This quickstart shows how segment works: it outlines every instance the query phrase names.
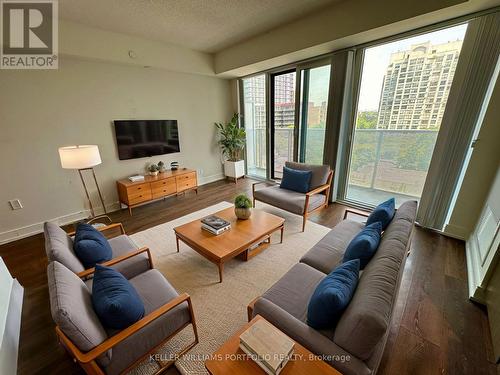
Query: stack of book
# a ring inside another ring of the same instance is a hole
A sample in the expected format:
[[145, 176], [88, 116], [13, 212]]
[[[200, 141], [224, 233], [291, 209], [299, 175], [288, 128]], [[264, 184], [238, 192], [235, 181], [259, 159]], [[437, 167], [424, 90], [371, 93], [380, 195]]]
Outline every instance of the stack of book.
[[268, 374], [273, 375], [278, 375], [288, 362], [293, 354], [295, 342], [267, 321], [263, 320], [258, 320], [244, 332], [240, 336], [240, 348]]
[[201, 224], [202, 229], [203, 229], [213, 234], [218, 235], [230, 229], [231, 228], [231, 224], [227, 221], [219, 217], [215, 216], [210, 216], [201, 220], [202, 226]]

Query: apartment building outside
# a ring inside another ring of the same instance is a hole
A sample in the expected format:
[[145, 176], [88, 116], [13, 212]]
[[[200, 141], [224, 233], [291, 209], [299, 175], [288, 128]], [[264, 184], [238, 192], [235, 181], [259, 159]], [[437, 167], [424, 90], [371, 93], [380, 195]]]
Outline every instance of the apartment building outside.
[[377, 123], [377, 129], [398, 130], [438, 130], [444, 113], [445, 107], [462, 45], [462, 41], [455, 41], [446, 43], [434, 45], [429, 42], [415, 44], [408, 50], [393, 53], [385, 74], [379, 107]]

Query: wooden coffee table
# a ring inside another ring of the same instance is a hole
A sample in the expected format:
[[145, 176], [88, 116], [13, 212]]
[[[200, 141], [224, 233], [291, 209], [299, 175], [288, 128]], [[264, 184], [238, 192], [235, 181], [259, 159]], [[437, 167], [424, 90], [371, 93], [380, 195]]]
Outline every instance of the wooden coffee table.
[[268, 247], [271, 242], [271, 234], [277, 230], [281, 230], [281, 242], [283, 241], [284, 219], [275, 215], [256, 209], [252, 209], [252, 213], [250, 218], [246, 220], [238, 220], [235, 215], [233, 207], [212, 214], [231, 222], [231, 229], [219, 235], [214, 235], [206, 231], [201, 229], [201, 220], [196, 220], [186, 224], [174, 228], [177, 246], [177, 252], [179, 252], [179, 240], [181, 240], [204, 257], [218, 266], [220, 282], [223, 282], [223, 268], [225, 262], [241, 254], [245, 261], [256, 255]]
[[[224, 375], [228, 374], [251, 375], [266, 374], [251, 358], [247, 358], [245, 354], [239, 347], [239, 337], [243, 332], [260, 319], [265, 319], [258, 315], [253, 320], [246, 324], [231, 337], [213, 354], [212, 359], [205, 361], [205, 366], [209, 373], [213, 375]], [[342, 375], [341, 373], [320, 359], [316, 357], [308, 349], [295, 342], [294, 351], [294, 357], [288, 362], [280, 373], [280, 375], [301, 375], [305, 374], [310, 375]]]

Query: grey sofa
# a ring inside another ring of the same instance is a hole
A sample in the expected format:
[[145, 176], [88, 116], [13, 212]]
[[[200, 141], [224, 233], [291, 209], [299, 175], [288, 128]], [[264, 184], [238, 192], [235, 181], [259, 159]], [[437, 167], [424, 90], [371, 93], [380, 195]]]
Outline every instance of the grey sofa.
[[257, 185], [264, 182], [254, 183], [252, 187], [253, 197], [253, 205], [255, 208], [255, 201], [258, 200], [271, 205], [303, 217], [302, 231], [304, 231], [308, 215], [314, 211], [327, 207], [330, 191], [333, 172], [328, 165], [315, 165], [292, 162], [286, 162], [285, 166], [289, 168], [301, 170], [312, 171], [312, 176], [310, 184], [310, 191], [305, 194], [286, 189], [282, 189], [279, 185], [268, 186], [260, 189], [256, 189]]
[[[56, 325], [56, 333], [60, 342], [87, 374], [98, 375], [106, 374], [111, 375], [120, 374], [129, 370], [151, 354], [161, 345], [190, 324], [193, 326], [194, 340], [177, 355], [181, 355], [198, 343], [198, 335], [190, 297], [185, 293], [179, 295], [159, 271], [152, 269], [128, 279], [143, 301], [145, 309], [145, 317], [123, 330], [109, 330], [102, 326], [93, 308], [91, 298], [91, 289], [73, 272], [57, 261], [50, 263], [47, 269], [51, 312]], [[160, 367], [165, 368], [172, 364], [173, 360], [166, 364], [158, 363]], [[168, 358], [161, 358], [162, 363]]]
[[[119, 229], [122, 234], [107, 239], [112, 249], [112, 260], [102, 264], [115, 268], [128, 279], [147, 271], [153, 267], [151, 256], [150, 252], [148, 248], [140, 248], [126, 235], [122, 225], [117, 223], [98, 229], [103, 232]], [[56, 261], [62, 264], [73, 272], [81, 277], [91, 274], [91, 270], [85, 270], [84, 266], [77, 257], [73, 250], [73, 238], [66, 232], [54, 223], [44, 222], [45, 249], [47, 256], [49, 262]]]
[[251, 316], [261, 315], [292, 338], [316, 354], [321, 356], [344, 375], [364, 375], [375, 374], [382, 356], [390, 327], [391, 318], [410, 242], [416, 214], [417, 201], [407, 201], [399, 207], [392, 221], [383, 234], [378, 250], [362, 272], [353, 298], [334, 329], [319, 331], [307, 326], [307, 309], [310, 298], [319, 282], [341, 262], [346, 248], [355, 235], [363, 228], [364, 224], [350, 220], [343, 220], [301, 258], [300, 262], [291, 268], [285, 275], [250, 306], [249, 311]]

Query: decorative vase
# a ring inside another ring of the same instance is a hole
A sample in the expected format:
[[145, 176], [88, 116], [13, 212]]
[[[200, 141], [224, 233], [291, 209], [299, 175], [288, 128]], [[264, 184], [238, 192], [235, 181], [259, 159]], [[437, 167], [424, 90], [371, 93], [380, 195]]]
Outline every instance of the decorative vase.
[[149, 172], [150, 175], [153, 176], [157, 176], [159, 172], [157, 171], [153, 172]]
[[251, 209], [249, 208], [236, 208], [235, 206], [235, 214], [238, 219], [243, 220], [249, 219], [249, 218], [251, 215]]

